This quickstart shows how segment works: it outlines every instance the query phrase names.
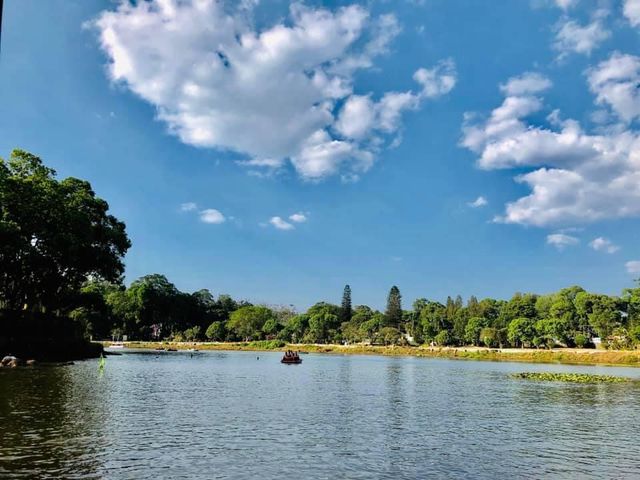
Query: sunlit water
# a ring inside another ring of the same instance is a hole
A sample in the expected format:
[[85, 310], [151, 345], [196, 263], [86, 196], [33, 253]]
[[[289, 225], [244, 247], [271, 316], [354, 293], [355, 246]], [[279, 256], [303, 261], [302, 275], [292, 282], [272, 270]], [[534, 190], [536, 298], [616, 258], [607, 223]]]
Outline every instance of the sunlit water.
[[0, 370], [0, 478], [107, 478], [112, 479], [203, 478], [394, 478], [640, 478], [640, 387], [633, 384], [587, 385], [533, 382], [508, 378], [508, 373], [522, 371], [572, 371], [640, 377], [639, 369], [561, 366], [365, 356], [304, 355], [302, 366], [280, 365], [280, 353], [200, 352], [196, 353], [130, 354], [108, 358], [103, 375], [99, 373], [97, 361], [79, 362], [72, 366]]

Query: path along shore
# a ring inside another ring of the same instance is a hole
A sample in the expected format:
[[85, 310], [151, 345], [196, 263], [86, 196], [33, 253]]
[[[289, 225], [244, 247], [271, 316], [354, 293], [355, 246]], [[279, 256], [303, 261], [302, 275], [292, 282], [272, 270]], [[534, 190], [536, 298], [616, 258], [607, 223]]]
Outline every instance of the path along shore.
[[[233, 343], [225, 342], [124, 342], [125, 348], [136, 349], [169, 349], [184, 350], [195, 349], [200, 350], [255, 351], [278, 351], [293, 350], [311, 353], [407, 356], [495, 361], [508, 361], [538, 363], [558, 363], [567, 364], [640, 366], [640, 350], [606, 350], [561, 348], [548, 350], [511, 348], [495, 349], [480, 347], [443, 347], [377, 346], [356, 344], [352, 345], [322, 344], [288, 344], [280, 348], [265, 348], [266, 342]], [[113, 342], [101, 342], [106, 348]]]

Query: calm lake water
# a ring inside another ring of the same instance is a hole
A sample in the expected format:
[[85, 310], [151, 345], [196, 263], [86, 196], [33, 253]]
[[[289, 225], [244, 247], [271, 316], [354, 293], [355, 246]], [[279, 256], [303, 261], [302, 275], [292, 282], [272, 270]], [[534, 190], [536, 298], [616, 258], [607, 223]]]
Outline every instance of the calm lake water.
[[77, 362], [74, 366], [0, 370], [0, 478], [107, 478], [112, 479], [203, 478], [355, 478], [640, 478], [640, 408], [640, 388], [636, 385], [583, 385], [532, 382], [507, 378], [512, 371], [567, 371], [613, 374], [640, 378], [640, 369], [479, 362], [397, 357], [306, 355], [301, 366], [280, 365], [280, 353], [202, 352], [195, 353], [131, 354], [107, 358], [104, 374], [99, 374], [96, 361]]

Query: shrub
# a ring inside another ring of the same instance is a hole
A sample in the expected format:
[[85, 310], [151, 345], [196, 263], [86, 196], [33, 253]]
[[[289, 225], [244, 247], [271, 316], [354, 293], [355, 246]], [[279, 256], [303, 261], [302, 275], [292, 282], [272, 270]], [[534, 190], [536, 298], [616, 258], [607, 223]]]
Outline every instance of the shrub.
[[574, 340], [576, 347], [581, 348], [585, 348], [586, 346], [589, 342], [589, 340], [586, 335], [580, 333], [575, 335]]
[[442, 330], [435, 336], [434, 341], [438, 346], [448, 346], [453, 344], [453, 338], [450, 333], [446, 330]]
[[263, 349], [265, 350], [278, 349], [286, 346], [286, 342], [279, 340], [264, 340], [260, 341], [252, 341], [247, 344], [249, 347]]

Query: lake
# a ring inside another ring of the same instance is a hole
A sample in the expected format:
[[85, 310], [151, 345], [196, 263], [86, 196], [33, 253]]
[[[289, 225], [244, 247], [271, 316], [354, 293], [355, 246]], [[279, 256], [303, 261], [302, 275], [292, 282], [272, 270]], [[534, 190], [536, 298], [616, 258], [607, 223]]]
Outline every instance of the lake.
[[308, 478], [320, 479], [421, 478], [638, 478], [640, 474], [640, 443], [637, 432], [640, 421], [640, 387], [634, 383], [593, 385], [533, 382], [508, 378], [509, 373], [525, 371], [568, 371], [640, 377], [640, 369], [462, 361], [405, 357], [303, 355], [303, 365], [280, 365], [280, 353], [247, 352], [145, 353], [108, 356], [103, 374], [99, 373], [97, 360], [78, 362], [73, 366], [0, 369], [0, 478], [107, 478], [111, 479]]

